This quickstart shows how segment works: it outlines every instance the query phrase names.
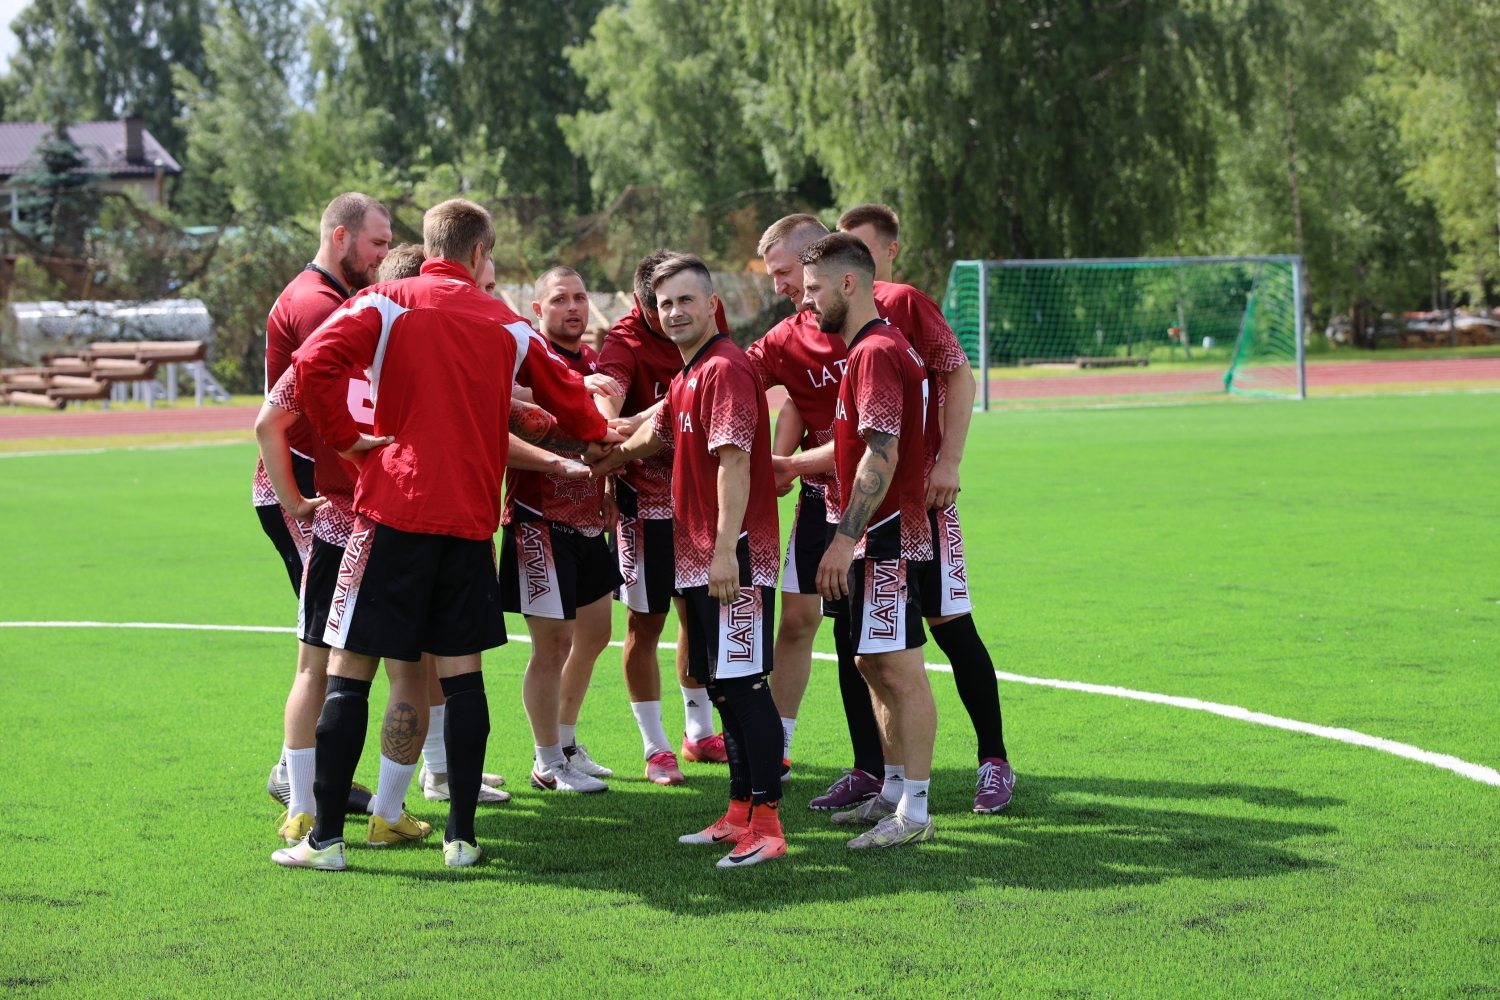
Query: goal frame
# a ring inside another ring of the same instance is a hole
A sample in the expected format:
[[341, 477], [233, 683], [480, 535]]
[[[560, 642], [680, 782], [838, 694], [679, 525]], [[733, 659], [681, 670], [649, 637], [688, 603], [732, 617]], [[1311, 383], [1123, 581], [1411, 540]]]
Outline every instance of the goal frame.
[[[975, 407], [975, 412], [986, 412], [990, 409], [988, 275], [992, 270], [1117, 265], [1146, 267], [1192, 264], [1272, 263], [1291, 264], [1297, 385], [1296, 399], [1306, 400], [1305, 335], [1305, 308], [1302, 255], [1265, 255], [1031, 259], [955, 260], [954, 266], [976, 267], [978, 271], [978, 348], [980, 364], [979, 387]], [[1239, 354], [1238, 342], [1230, 366], [1225, 372], [1225, 386], [1228, 393]]]

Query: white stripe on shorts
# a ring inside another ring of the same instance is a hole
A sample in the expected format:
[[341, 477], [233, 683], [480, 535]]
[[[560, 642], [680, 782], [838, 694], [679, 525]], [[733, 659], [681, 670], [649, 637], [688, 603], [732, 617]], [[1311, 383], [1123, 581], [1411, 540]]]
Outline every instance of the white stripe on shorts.
[[761, 587], [750, 586], [741, 588], [739, 599], [728, 605], [719, 605], [718, 660], [713, 673], [716, 679], [727, 679], [758, 674], [765, 672], [764, 655], [764, 641], [765, 611]]
[[876, 654], [903, 650], [907, 647], [906, 625], [907, 571], [908, 565], [905, 560], [868, 560], [864, 561], [863, 591], [860, 603], [860, 625], [855, 650], [856, 654]]
[[934, 540], [940, 590], [939, 603], [939, 616], [957, 615], [971, 612], [973, 607], [968, 588], [962, 531], [955, 504], [936, 511], [937, 531]]
[[525, 615], [557, 619], [565, 617], [552, 546], [551, 532], [547, 521], [514, 521], [521, 612]]

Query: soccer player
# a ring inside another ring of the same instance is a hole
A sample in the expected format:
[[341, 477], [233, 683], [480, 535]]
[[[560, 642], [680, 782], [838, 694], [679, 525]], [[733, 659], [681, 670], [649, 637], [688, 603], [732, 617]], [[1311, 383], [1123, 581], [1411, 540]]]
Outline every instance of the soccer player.
[[[311, 520], [314, 536], [299, 597], [298, 643], [317, 652], [304, 658], [317, 666], [307, 681], [325, 685], [328, 647], [323, 634], [353, 521], [354, 483], [357, 468], [313, 435], [316, 497], [302, 495], [292, 473], [291, 454], [286, 432], [303, 414], [295, 367], [288, 367], [272, 389], [256, 420], [256, 432], [265, 469], [283, 507], [294, 517]], [[425, 703], [427, 679], [423, 676], [393, 678], [382, 733], [381, 781], [369, 807], [368, 844], [382, 846], [427, 837], [432, 827], [406, 813], [402, 805], [408, 785], [400, 780], [402, 765], [414, 763], [418, 748], [412, 740], [418, 713], [413, 703]], [[288, 845], [296, 845], [314, 827], [314, 747], [287, 749], [290, 783], [288, 808], [278, 833]], [[390, 442], [389, 438], [373, 438], [369, 409], [350, 410], [361, 435], [353, 449], [361, 453]], [[368, 400], [368, 382], [361, 391], [350, 378], [345, 397]]]
[[975, 626], [964, 558], [964, 544], [956, 503], [960, 485], [959, 469], [970, 424], [976, 389], [973, 372], [936, 302], [916, 289], [892, 281], [892, 265], [899, 250], [899, 218], [889, 206], [866, 203], [850, 209], [839, 218], [838, 228], [862, 239], [876, 262], [875, 298], [881, 314], [906, 334], [923, 358], [937, 392], [932, 395], [925, 435], [928, 453], [926, 497], [934, 540], [934, 557], [927, 565], [922, 590], [924, 616], [937, 644], [950, 659], [957, 691], [975, 729], [979, 767], [973, 812], [996, 813], [1010, 805], [1015, 782], [1003, 735], [1002, 715], [993, 661]]
[[[829, 231], [816, 217], [797, 213], [777, 221], [764, 232], [758, 249], [774, 282], [775, 293], [789, 296], [800, 313], [781, 322], [747, 349], [767, 389], [779, 384], [786, 386], [790, 398], [778, 422], [776, 455], [788, 453], [795, 441], [808, 450], [831, 443], [836, 398], [846, 356], [843, 343], [818, 331], [816, 324], [803, 315], [800, 252]], [[809, 680], [813, 642], [825, 612], [816, 584], [816, 571], [838, 513], [838, 484], [832, 472], [804, 472], [782, 574], [782, 608], [776, 641], [777, 670], [771, 684], [783, 728], [783, 772], [790, 776], [790, 752], [799, 708]], [[813, 808], [839, 808], [878, 792], [880, 785], [861, 768], [870, 765], [880, 771], [878, 729], [867, 735], [875, 740], [876, 760], [856, 760], [855, 767], [835, 788], [854, 784], [832, 807], [823, 802]], [[857, 694], [868, 702], [867, 686], [857, 670], [841, 629], [835, 629], [842, 686], [857, 685]], [[804, 436], [785, 433], [800, 417], [807, 430]]]
[[[267, 394], [290, 365], [292, 354], [353, 292], [372, 283], [391, 240], [390, 215], [383, 205], [366, 195], [350, 192], [335, 197], [324, 210], [320, 224], [320, 247], [315, 257], [280, 293], [268, 317], [265, 371]], [[314, 726], [321, 709], [327, 650], [301, 641], [298, 648], [297, 668], [285, 708], [283, 749], [267, 781], [267, 792], [288, 810], [288, 820], [294, 819], [292, 784], [298, 785], [297, 806], [310, 806]], [[280, 503], [263, 461], [258, 461], [251, 492], [259, 521], [281, 557], [299, 600], [306, 561], [312, 550], [314, 535], [311, 513], [300, 519]], [[321, 444], [306, 419], [296, 418], [285, 430], [287, 446], [291, 449], [291, 472], [301, 497], [315, 495], [314, 458]], [[369, 790], [353, 785], [348, 809], [359, 814], [368, 811]], [[368, 400], [351, 396], [350, 406], [361, 410]]]
[[[531, 639], [531, 653], [523, 684], [523, 699], [534, 736], [535, 755], [530, 784], [541, 791], [606, 792], [610, 769], [594, 762], [575, 737], [578, 714], [598, 656], [610, 641], [612, 595], [621, 582], [617, 564], [603, 536], [613, 514], [613, 500], [604, 495], [603, 480], [579, 481], [539, 472], [511, 469], [508, 474], [500, 563], [501, 590], [505, 611], [523, 614]], [[583, 380], [619, 394], [613, 379], [596, 374], [596, 352], [582, 341], [591, 307], [583, 279], [571, 268], [557, 266], [536, 279], [533, 307], [545, 341], [534, 345], [518, 375], [517, 385], [531, 387], [533, 370], [541, 365], [565, 366]]]
[[[877, 309], [908, 336], [940, 389], [930, 401], [925, 440], [929, 470], [927, 502], [944, 510], [935, 538], [940, 544], [937, 561], [926, 569], [934, 578], [924, 592], [924, 612], [933, 635], [953, 663], [957, 686], [976, 732], [980, 763], [974, 811], [996, 812], [1008, 805], [1014, 781], [1002, 738], [998, 692], [991, 660], [974, 630], [968, 600], [961, 536], [956, 536], [957, 514], [951, 508], [975, 389], [967, 360], [935, 302], [911, 286], [876, 280], [874, 293]], [[831, 454], [814, 454], [843, 369], [842, 341], [820, 335], [808, 312], [798, 312], [750, 348], [768, 386], [783, 382], [790, 393], [782, 422], [802, 411], [808, 430], [803, 454], [778, 462], [778, 480], [833, 467]], [[823, 795], [810, 800], [810, 809], [841, 810], [880, 793], [887, 782], [886, 795], [898, 799], [903, 768], [885, 760], [869, 692], [844, 644], [842, 629], [835, 628], [841, 692], [854, 752], [853, 767]], [[762, 240], [762, 254], [778, 290], [804, 307], [797, 255], [825, 229], [811, 216], [790, 216], [770, 226]], [[787, 659], [780, 660], [778, 704], [786, 715], [787, 682], [807, 660], [791, 658], [792, 652], [779, 645]], [[950, 422], [946, 441], [933, 411], [946, 386], [951, 405], [945, 408]], [[894, 253], [893, 240], [872, 254], [878, 263]], [[836, 479], [824, 484], [832, 496], [839, 489]], [[845, 219], [858, 223], [861, 213], [851, 209]], [[792, 574], [789, 569], [782, 586], [790, 587]]]
[[785, 855], [786, 843], [779, 816], [781, 735], [768, 678], [773, 665], [771, 622], [774, 605], [779, 540], [767, 404], [758, 377], [741, 349], [716, 328], [717, 301], [708, 267], [694, 255], [674, 255], [659, 263], [650, 276], [662, 326], [679, 351], [684, 366], [669, 384], [665, 404], [621, 447], [594, 466], [600, 474], [673, 445], [675, 583], [683, 594], [689, 671], [720, 711], [730, 771], [730, 801], [726, 814], [701, 832], [680, 837], [682, 843], [735, 845], [718, 867], [743, 867]]
[[[672, 467], [672, 450], [669, 444], [640, 463], [628, 465], [612, 478], [618, 516], [614, 545], [623, 582], [618, 596], [628, 607], [623, 659], [626, 685], [644, 745], [647, 778], [659, 784], [679, 784], [685, 781], [662, 724], [660, 671], [657, 648], [669, 608], [675, 604], [680, 624], [685, 614], [680, 598], [674, 597]], [[612, 377], [624, 393], [623, 397], [595, 397], [604, 415], [647, 422], [663, 399], [670, 383], [682, 366], [681, 354], [662, 328], [649, 276], [671, 253], [658, 250], [639, 261], [634, 277], [635, 307], [608, 330], [598, 361], [599, 372]], [[679, 627], [677, 669], [686, 720], [682, 749], [687, 760], [724, 763], [728, 760], [722, 737], [714, 732], [712, 710], [701, 685], [687, 674], [685, 631]], [[717, 330], [727, 332], [721, 305], [716, 312]]]
[[804, 293], [823, 333], [837, 335], [847, 347], [847, 366], [839, 387], [833, 438], [842, 508], [838, 527], [817, 568], [817, 583], [824, 600], [846, 603], [840, 624], [847, 630], [857, 665], [879, 703], [886, 759], [905, 767], [899, 801], [891, 802], [884, 793], [864, 801], [854, 810], [833, 814], [834, 823], [873, 823], [874, 828], [848, 841], [850, 848], [889, 847], [929, 840], [934, 836], [927, 801], [937, 716], [921, 653], [924, 642], [920, 595], [922, 565], [933, 553], [925, 496], [925, 448], [922, 429], [927, 407], [927, 372], [918, 354], [902, 334], [879, 315], [873, 296], [875, 262], [864, 243], [850, 234], [834, 233], [817, 240], [802, 252]]
[[[444, 721], [446, 706], [433, 656], [424, 652], [423, 662], [427, 675], [427, 693], [429, 705], [429, 723], [422, 749], [422, 765], [415, 780], [428, 801], [448, 801], [450, 797], [447, 774]], [[421, 244], [403, 244], [391, 248], [379, 269], [378, 279], [383, 282], [417, 277], [426, 255]], [[512, 469], [525, 462], [537, 463], [528, 467], [576, 477], [576, 470], [569, 471], [568, 467], [580, 465], [521, 441], [511, 434], [508, 464]], [[510, 793], [500, 788], [506, 780], [500, 774], [483, 773], [478, 800], [479, 804], [499, 804], [510, 800]], [[487, 262], [479, 281], [480, 288], [492, 297], [495, 293], [495, 269], [492, 259]]]
[[[506, 641], [494, 552], [508, 442], [505, 427], [546, 448], [600, 455], [592, 442], [617, 441], [579, 383], [535, 384], [534, 393], [559, 416], [510, 398], [514, 376], [535, 338], [530, 326], [476, 286], [496, 239], [489, 213], [473, 202], [454, 198], [429, 209], [424, 219], [425, 260], [418, 278], [375, 285], [331, 317], [294, 356], [306, 414], [328, 444], [361, 467], [354, 497], [356, 514], [324, 636], [332, 647], [327, 694], [316, 732], [315, 825], [303, 841], [272, 856], [282, 866], [341, 870], [347, 866], [342, 834], [345, 798], [363, 746], [371, 682], [382, 657], [392, 680], [425, 677], [420, 654], [432, 652], [447, 701], [445, 725], [450, 804], [443, 848], [445, 865], [472, 866], [481, 855], [473, 825], [490, 722], [479, 654]], [[375, 434], [395, 440], [363, 455], [353, 450], [360, 434], [347, 410], [343, 386], [351, 372], [371, 373]], [[419, 746], [428, 722], [425, 697], [416, 708], [410, 741]]]

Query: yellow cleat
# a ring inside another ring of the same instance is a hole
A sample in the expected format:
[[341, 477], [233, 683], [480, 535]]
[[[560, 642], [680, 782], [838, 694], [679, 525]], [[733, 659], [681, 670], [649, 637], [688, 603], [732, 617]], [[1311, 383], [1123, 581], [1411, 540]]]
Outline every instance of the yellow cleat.
[[300, 813], [293, 817], [285, 812], [280, 816], [278, 834], [289, 847], [295, 845], [310, 833], [314, 824], [314, 817], [305, 813]]
[[367, 834], [367, 844], [371, 847], [382, 847], [426, 838], [432, 831], [431, 825], [416, 819], [404, 810], [397, 822], [393, 824], [374, 814], [370, 816]]

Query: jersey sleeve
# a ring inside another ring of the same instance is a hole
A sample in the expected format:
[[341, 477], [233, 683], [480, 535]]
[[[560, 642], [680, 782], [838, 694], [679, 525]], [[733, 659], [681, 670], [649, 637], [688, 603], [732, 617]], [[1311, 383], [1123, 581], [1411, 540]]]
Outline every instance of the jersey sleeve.
[[296, 416], [301, 416], [303, 411], [300, 403], [295, 366], [289, 366], [268, 393], [267, 402], [284, 410]]
[[630, 347], [621, 336], [611, 332], [606, 337], [597, 361], [597, 371], [618, 381], [623, 393], [628, 394], [634, 382], [635, 367], [634, 358]]
[[652, 428], [657, 437], [668, 446], [675, 446], [675, 437], [673, 419], [668, 399], [662, 406], [658, 407], [652, 419]]
[[780, 359], [779, 342], [768, 334], [751, 344], [746, 350], [746, 354], [760, 380], [765, 391], [783, 383], [780, 373]]
[[334, 313], [292, 354], [304, 412], [323, 440], [336, 451], [344, 451], [359, 440], [359, 429], [348, 407], [347, 383], [350, 376], [360, 375], [373, 364], [382, 331], [388, 321], [387, 312], [372, 295]]
[[732, 445], [748, 453], [753, 450], [758, 410], [756, 396], [761, 390], [751, 373], [737, 366], [725, 365], [705, 372], [698, 390], [700, 411], [705, 425], [703, 429], [707, 449], [715, 456], [722, 445]]
[[854, 401], [858, 416], [857, 431], [862, 437], [873, 431], [900, 437], [902, 429], [904, 386], [899, 356], [891, 348], [862, 351], [852, 358], [845, 379], [853, 379]]
[[914, 288], [905, 297], [904, 304], [909, 315], [897, 324], [908, 337], [930, 371], [945, 374], [970, 363], [936, 301]]
[[516, 379], [532, 389], [534, 403], [554, 415], [561, 433], [582, 441], [598, 441], [608, 433], [608, 423], [596, 407], [583, 382], [583, 377], [571, 368], [548, 347], [546, 340], [539, 335], [533, 335], [524, 361]]

